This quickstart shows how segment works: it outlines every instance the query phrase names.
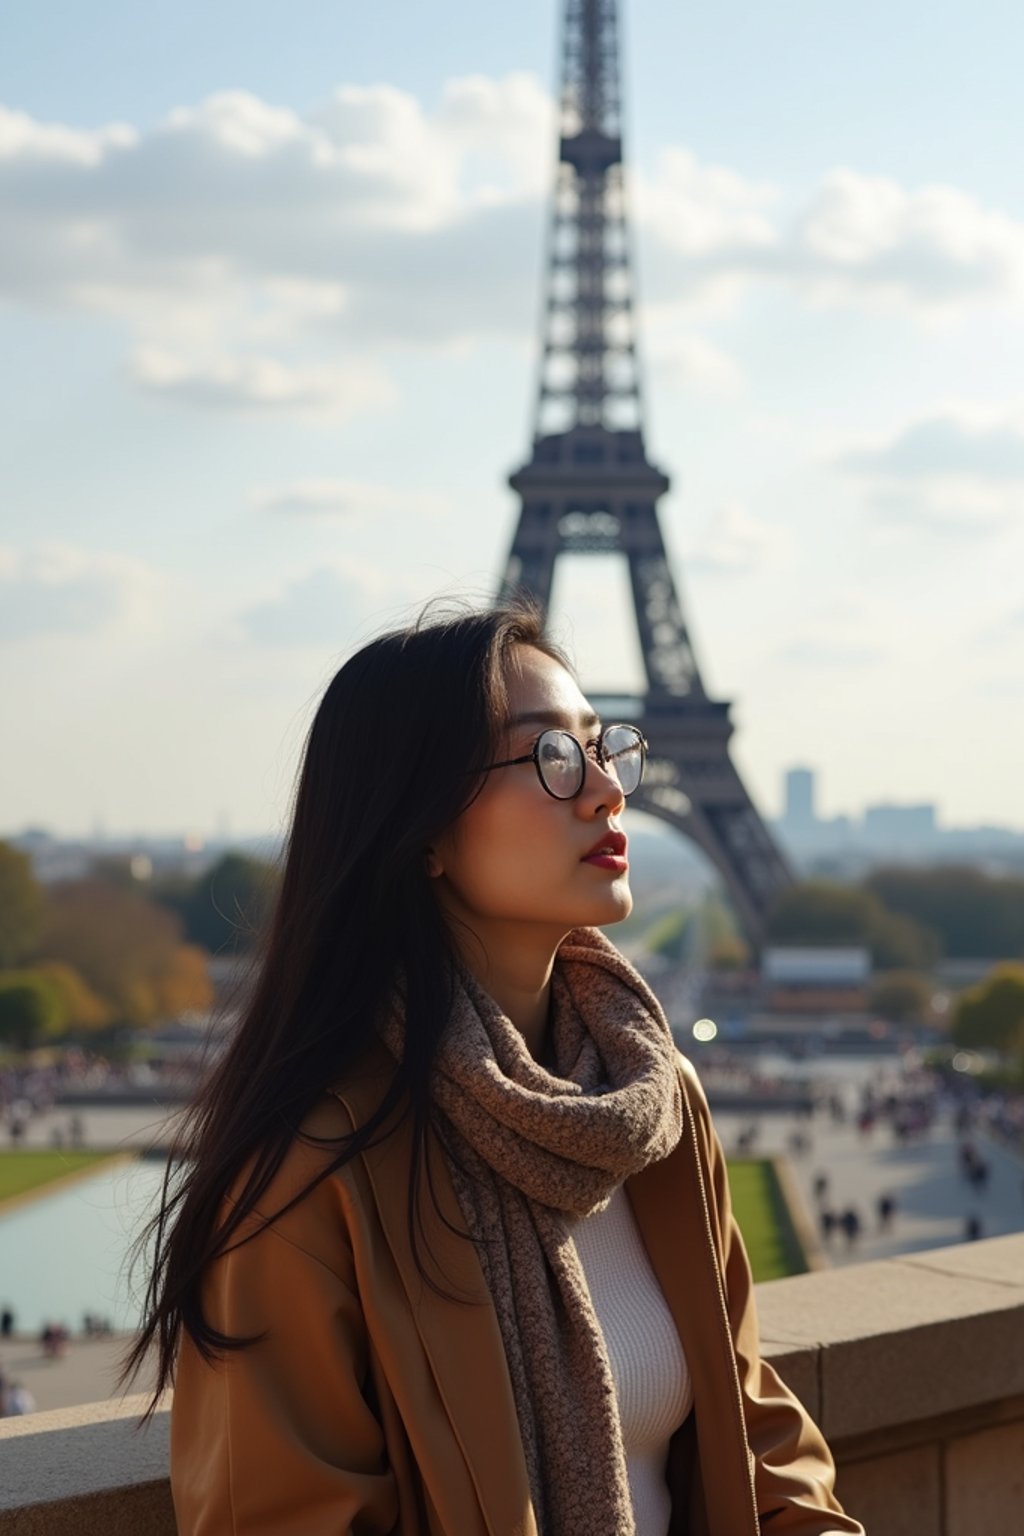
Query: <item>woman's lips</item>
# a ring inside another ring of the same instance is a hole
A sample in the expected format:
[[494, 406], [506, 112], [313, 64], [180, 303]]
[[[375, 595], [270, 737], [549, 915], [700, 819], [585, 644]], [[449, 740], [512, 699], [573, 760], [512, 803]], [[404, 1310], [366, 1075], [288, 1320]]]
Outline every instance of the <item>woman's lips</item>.
[[582, 862], [623, 873], [628, 869], [628, 860], [624, 854], [615, 854], [604, 852], [599, 852], [585, 856]]
[[599, 843], [595, 843], [589, 854], [584, 854], [580, 863], [592, 863], [600, 869], [615, 869], [619, 871], [629, 868], [629, 861], [626, 857], [626, 844], [625, 833], [608, 833]]

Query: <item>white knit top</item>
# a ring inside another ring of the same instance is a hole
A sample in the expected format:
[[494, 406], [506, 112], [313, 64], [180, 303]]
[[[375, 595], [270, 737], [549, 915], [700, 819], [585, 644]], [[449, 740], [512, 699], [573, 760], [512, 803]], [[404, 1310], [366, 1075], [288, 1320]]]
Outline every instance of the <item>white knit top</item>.
[[677, 1330], [649, 1261], [623, 1186], [619, 1186], [606, 1209], [575, 1224], [572, 1233], [607, 1349], [617, 1395], [637, 1536], [667, 1536], [671, 1515], [671, 1503], [665, 1473], [670, 1438], [692, 1409], [692, 1385]]

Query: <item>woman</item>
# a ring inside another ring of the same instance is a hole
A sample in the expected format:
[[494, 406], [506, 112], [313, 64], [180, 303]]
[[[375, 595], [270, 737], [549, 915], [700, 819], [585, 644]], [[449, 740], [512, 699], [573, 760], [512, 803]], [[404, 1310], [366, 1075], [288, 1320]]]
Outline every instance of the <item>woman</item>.
[[634, 726], [600, 726], [535, 611], [526, 604], [424, 624], [377, 640], [348, 661], [330, 684], [307, 741], [281, 887], [257, 982], [238, 1029], [193, 1115], [182, 1185], [165, 1197], [145, 1326], [132, 1358], [158, 1343], [160, 1386], [173, 1379], [172, 1485], [180, 1536], [334, 1536], [398, 1532], [405, 1536], [752, 1536], [764, 1527], [809, 1536], [862, 1531], [832, 1497], [832, 1462], [817, 1429], [759, 1355], [749, 1270], [731, 1214], [722, 1158], [694, 1072], [677, 1053], [657, 999], [598, 929], [631, 911], [622, 809], [642, 773], [645, 744]]

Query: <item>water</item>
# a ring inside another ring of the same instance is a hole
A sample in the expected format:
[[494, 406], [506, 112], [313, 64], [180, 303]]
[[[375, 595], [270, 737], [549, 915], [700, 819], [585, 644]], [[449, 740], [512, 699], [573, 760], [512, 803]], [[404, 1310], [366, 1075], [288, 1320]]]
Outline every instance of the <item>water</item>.
[[[117, 1331], [134, 1329], [140, 1317], [139, 1297], [129, 1293], [126, 1270], [129, 1250], [158, 1198], [164, 1172], [161, 1162], [133, 1161], [100, 1171], [52, 1194], [43, 1194], [0, 1219], [0, 1304], [13, 1307], [18, 1332], [38, 1332], [46, 1322], [63, 1323], [72, 1330], [80, 1330], [85, 1312], [106, 1318]], [[142, 1291], [142, 1272], [135, 1281], [136, 1291]]]

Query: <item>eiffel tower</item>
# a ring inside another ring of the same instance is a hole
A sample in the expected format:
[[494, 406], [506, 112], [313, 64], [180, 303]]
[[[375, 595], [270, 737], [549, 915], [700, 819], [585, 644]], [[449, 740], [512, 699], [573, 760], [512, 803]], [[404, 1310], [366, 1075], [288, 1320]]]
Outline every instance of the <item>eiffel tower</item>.
[[749, 942], [758, 950], [764, 941], [767, 909], [793, 876], [748, 795], [729, 756], [729, 704], [707, 697], [665, 550], [655, 506], [670, 482], [645, 454], [623, 179], [616, 0], [565, 0], [559, 159], [549, 233], [544, 333], [532, 458], [508, 480], [522, 504], [500, 595], [526, 590], [548, 609], [556, 560], [563, 554], [619, 554], [626, 557], [647, 687], [633, 702], [590, 695], [605, 716], [634, 720], [651, 744], [647, 775], [630, 803], [674, 826], [696, 843], [718, 869]]

